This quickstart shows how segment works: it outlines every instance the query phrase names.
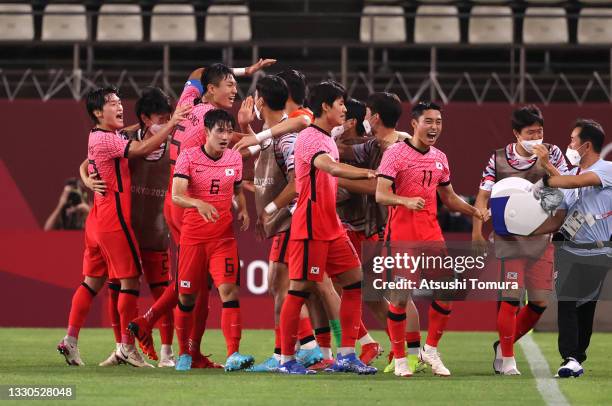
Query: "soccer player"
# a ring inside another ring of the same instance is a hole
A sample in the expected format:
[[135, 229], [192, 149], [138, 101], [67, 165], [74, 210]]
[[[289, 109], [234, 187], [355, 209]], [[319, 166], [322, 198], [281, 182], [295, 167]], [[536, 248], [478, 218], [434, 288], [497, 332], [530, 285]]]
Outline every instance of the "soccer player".
[[298, 193], [298, 202], [292, 218], [289, 248], [289, 290], [281, 311], [281, 373], [304, 374], [311, 373], [295, 360], [295, 345], [301, 308], [316, 284], [321, 282], [325, 273], [334, 278], [343, 288], [340, 316], [342, 329], [342, 339], [336, 361], [331, 370], [368, 374], [375, 373], [377, 369], [364, 364], [356, 357], [354, 348], [361, 318], [361, 271], [359, 259], [335, 211], [337, 186], [337, 176], [355, 179], [373, 178], [373, 172], [339, 163], [338, 150], [328, 131], [344, 122], [346, 110], [344, 105], [345, 89], [337, 82], [323, 82], [312, 88], [310, 96], [310, 105], [315, 117], [314, 124], [299, 133], [294, 149], [296, 189]]
[[[206, 131], [206, 143], [202, 146], [185, 149], [179, 154], [174, 171], [172, 201], [185, 209], [180, 238], [178, 287], [179, 299], [176, 322], [178, 335], [189, 336], [193, 323], [193, 309], [200, 290], [208, 288], [207, 282], [210, 274], [218, 290], [222, 301], [221, 324], [227, 348], [226, 372], [250, 367], [254, 360], [252, 356], [239, 354], [241, 332], [241, 316], [238, 298], [239, 263], [236, 240], [233, 231], [232, 199], [235, 195], [238, 203], [237, 219], [242, 222], [241, 231], [247, 230], [249, 219], [242, 187], [242, 158], [240, 153], [227, 148], [233, 136], [234, 118], [227, 112], [220, 109], [213, 109], [204, 116], [204, 124]], [[185, 340], [179, 337], [180, 352], [176, 370], [183, 371], [191, 369], [192, 357]]]
[[[483, 218], [481, 211], [466, 203], [454, 192], [450, 180], [450, 171], [446, 155], [434, 146], [442, 131], [442, 117], [440, 107], [433, 103], [419, 103], [412, 108], [413, 137], [388, 147], [384, 153], [378, 171], [378, 181], [376, 193], [377, 202], [390, 206], [389, 218], [385, 232], [385, 241], [445, 241], [437, 221], [436, 192], [440, 195], [442, 201], [450, 210], [460, 212], [464, 214]], [[395, 359], [395, 375], [404, 377], [413, 375], [405, 355], [406, 306], [409, 301], [409, 292], [394, 290], [391, 294], [387, 324]], [[429, 312], [429, 324], [427, 340], [420, 352], [421, 360], [430, 365], [434, 374], [442, 376], [449, 376], [450, 372], [444, 365], [437, 350], [437, 346], [450, 316], [451, 308], [450, 304], [433, 299]]]
[[[533, 328], [545, 310], [552, 288], [553, 260], [554, 249], [550, 243], [551, 234], [527, 237], [505, 237], [494, 234], [495, 254], [498, 259], [500, 277], [502, 281], [519, 283], [519, 290], [502, 290], [497, 317], [497, 326], [499, 338], [493, 345], [495, 353], [493, 366], [495, 374], [510, 375], [520, 375], [514, 356], [513, 344], [525, 334]], [[517, 108], [512, 114], [512, 129], [515, 141], [495, 151], [490, 158], [483, 174], [475, 204], [480, 209], [486, 210], [494, 183], [508, 177], [520, 177], [535, 183], [546, 175], [546, 170], [537, 164], [538, 159], [533, 148], [540, 145], [547, 150], [549, 157], [548, 163], [552, 174], [557, 175], [565, 173], [567, 168], [563, 154], [557, 146], [543, 143], [544, 133], [544, 120], [541, 112], [534, 104]], [[482, 222], [476, 219], [473, 223], [472, 239], [478, 244], [487, 244], [482, 233]], [[519, 310], [520, 299], [526, 287], [528, 295], [528, 304]]]
[[71, 307], [67, 334], [60, 342], [57, 348], [69, 365], [83, 365], [77, 345], [79, 332], [85, 320], [94, 297], [103, 286], [106, 278], [119, 281], [120, 287], [118, 302], [121, 331], [121, 343], [115, 355], [122, 361], [137, 367], [152, 366], [145, 362], [134, 344], [134, 339], [127, 329], [128, 322], [138, 314], [139, 275], [143, 272], [138, 248], [131, 225], [131, 191], [128, 158], [138, 158], [146, 156], [157, 149], [167, 138], [170, 128], [189, 112], [189, 108], [178, 109], [173, 118], [163, 130], [148, 139], [138, 141], [125, 139], [118, 131], [123, 127], [123, 108], [117, 90], [112, 87], [96, 89], [88, 93], [86, 100], [87, 111], [95, 125], [89, 134], [88, 149], [89, 172], [97, 174], [106, 185], [106, 193], [95, 193], [93, 207], [87, 219], [85, 234], [85, 248], [83, 266], [84, 281], [74, 294]]
[[[272, 59], [261, 60], [247, 68], [241, 68], [231, 69], [222, 64], [214, 64], [206, 68], [200, 68], [193, 71], [190, 75], [179, 100], [178, 105], [193, 105], [193, 109], [187, 119], [176, 126], [170, 144], [170, 177], [174, 171], [174, 164], [181, 150], [202, 145], [205, 141], [204, 122], [204, 115], [209, 111], [216, 108], [231, 109], [237, 92], [237, 87], [235, 76], [244, 75], [249, 75], [276, 62]], [[175, 307], [178, 302], [178, 294], [176, 288], [165, 292], [142, 317], [138, 317], [130, 323], [130, 329], [137, 338], [144, 352], [152, 359], [157, 359], [151, 335], [151, 328], [163, 314]], [[200, 346], [208, 315], [208, 290], [204, 290], [198, 298], [198, 302], [194, 311], [194, 322], [192, 332], [188, 344], [192, 352], [192, 368], [221, 368], [222, 366], [211, 361], [201, 353]], [[183, 217], [183, 209], [173, 204], [171, 200], [172, 192], [172, 180], [168, 186], [164, 208], [164, 213], [173, 241], [177, 244], [180, 239], [180, 230]]]

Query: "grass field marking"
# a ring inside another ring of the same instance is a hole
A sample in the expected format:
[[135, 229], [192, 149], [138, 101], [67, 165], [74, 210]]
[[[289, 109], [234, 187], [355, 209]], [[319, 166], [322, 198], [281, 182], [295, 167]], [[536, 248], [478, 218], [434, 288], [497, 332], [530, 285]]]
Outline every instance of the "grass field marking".
[[570, 404], [560, 390], [558, 383], [551, 375], [551, 370], [549, 365], [537, 344], [530, 335], [525, 335], [518, 341], [529, 364], [531, 370], [536, 380], [536, 386], [547, 406], [565, 406]]

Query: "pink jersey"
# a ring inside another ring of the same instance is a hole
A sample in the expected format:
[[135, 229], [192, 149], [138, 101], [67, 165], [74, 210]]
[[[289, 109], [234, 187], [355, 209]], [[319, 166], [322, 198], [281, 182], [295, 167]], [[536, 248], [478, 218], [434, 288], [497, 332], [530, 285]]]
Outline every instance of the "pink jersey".
[[232, 222], [232, 201], [235, 186], [240, 184], [242, 180], [242, 158], [239, 152], [232, 150], [225, 150], [220, 158], [214, 159], [206, 153], [204, 147], [200, 146], [183, 150], [178, 157], [174, 172], [174, 177], [184, 178], [188, 180], [188, 193], [189, 197], [201, 200], [214, 206], [220, 215], [216, 223], [207, 223], [195, 208], [185, 209], [181, 231], [180, 244], [193, 245], [205, 241], [233, 237]]
[[122, 230], [126, 230], [130, 223], [131, 213], [131, 191], [130, 174], [127, 156], [131, 141], [119, 132], [103, 130], [95, 128], [89, 133], [88, 148], [88, 157], [89, 163], [88, 170], [90, 174], [97, 173], [100, 179], [104, 181], [107, 188], [104, 195], [94, 193], [94, 204], [89, 216], [89, 223], [93, 220], [97, 231], [104, 232]]
[[426, 201], [423, 209], [418, 211], [408, 209], [403, 206], [390, 207], [386, 240], [424, 241], [441, 240], [442, 237], [437, 219], [437, 198], [436, 194], [437, 186], [450, 185], [450, 171], [446, 155], [435, 147], [431, 147], [425, 152], [419, 151], [408, 140], [391, 145], [385, 152], [377, 172], [379, 177], [383, 177], [393, 181], [394, 193], [400, 196], [413, 197], [421, 197]]
[[315, 158], [322, 154], [329, 154], [336, 162], [340, 161], [337, 147], [330, 134], [316, 126], [312, 125], [299, 133], [294, 144], [294, 159], [296, 190], [298, 194], [297, 205], [292, 218], [291, 229], [291, 239], [333, 240], [339, 237], [345, 232], [336, 211], [337, 179], [329, 174], [316, 168], [313, 163]]

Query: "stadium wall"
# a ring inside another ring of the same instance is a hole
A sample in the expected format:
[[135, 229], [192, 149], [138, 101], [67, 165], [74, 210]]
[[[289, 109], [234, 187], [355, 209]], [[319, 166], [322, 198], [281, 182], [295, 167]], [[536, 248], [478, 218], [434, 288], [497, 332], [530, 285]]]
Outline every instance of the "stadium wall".
[[[47, 327], [65, 325], [73, 289], [80, 283], [83, 243], [83, 234], [79, 231], [42, 232], [42, 225], [57, 203], [66, 178], [77, 175], [78, 166], [86, 156], [87, 132], [92, 125], [84, 110], [83, 103], [70, 100], [53, 100], [45, 102], [38, 100], [1, 100], [0, 105], [2, 116], [2, 147], [0, 151], [0, 187], [4, 194], [0, 202], [0, 285], [3, 293], [0, 297], [0, 307], [12, 310], [0, 313], [0, 326]], [[471, 103], [454, 103], [444, 107], [444, 131], [438, 146], [448, 155], [453, 185], [459, 193], [469, 195], [476, 194], [481, 171], [492, 151], [513, 140], [510, 124], [511, 105], [491, 103], [479, 106]], [[240, 235], [241, 258], [244, 262], [241, 288], [244, 325], [248, 328], [273, 328], [271, 299], [266, 295], [265, 274], [269, 244], [256, 242], [251, 232]], [[545, 141], [559, 145], [564, 150], [568, 143], [572, 122], [579, 117], [595, 118], [606, 128], [612, 128], [609, 104], [591, 104], [579, 106], [572, 104], [554, 104], [542, 108], [546, 121]], [[495, 330], [495, 303], [457, 303], [448, 328], [458, 330]], [[108, 326], [103, 300], [96, 300], [88, 321], [90, 326]], [[220, 302], [215, 296], [212, 300], [209, 325], [214, 328], [219, 326]], [[134, 122], [133, 101], [124, 101], [128, 124]], [[409, 104], [398, 128], [409, 131]], [[144, 286], [141, 308], [145, 308], [152, 302]], [[366, 315], [367, 324], [377, 327], [371, 316]], [[423, 315], [428, 303], [420, 302], [419, 307]], [[455, 236], [463, 240], [467, 236]]]

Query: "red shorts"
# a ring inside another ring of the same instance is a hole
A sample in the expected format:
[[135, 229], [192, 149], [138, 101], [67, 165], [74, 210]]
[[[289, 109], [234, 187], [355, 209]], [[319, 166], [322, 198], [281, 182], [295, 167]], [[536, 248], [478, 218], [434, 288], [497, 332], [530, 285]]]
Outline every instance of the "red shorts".
[[180, 294], [194, 294], [200, 291], [202, 283], [206, 283], [208, 279], [208, 275], [212, 276], [213, 281], [218, 288], [223, 283], [239, 284], [239, 276], [240, 266], [237, 248], [237, 241], [233, 238], [227, 239], [215, 240], [194, 245], [182, 245], [179, 247], [178, 284]]
[[101, 277], [108, 276], [109, 279], [126, 279], [139, 277], [142, 272], [142, 267], [139, 250], [133, 233], [131, 229], [106, 232], [96, 232], [90, 229], [93, 227], [86, 227], [85, 234], [85, 248], [83, 262], [83, 275], [91, 277]]
[[148, 284], [161, 284], [171, 280], [169, 269], [169, 256], [167, 251], [157, 251], [143, 250], [141, 253], [144, 276]]
[[498, 261], [502, 281], [507, 282], [517, 282], [520, 289], [524, 288], [542, 290], [552, 290], [553, 282], [553, 268], [554, 248], [552, 244], [549, 244], [545, 251], [539, 259], [527, 258], [514, 258], [502, 259]]
[[377, 233], [367, 238], [364, 231], [355, 231], [346, 229], [347, 234], [355, 249], [359, 257], [361, 258], [362, 251], [362, 247], [361, 243], [365, 241], [379, 241]]
[[269, 258], [269, 262], [275, 262], [287, 264], [288, 260], [287, 250], [289, 243], [290, 231], [288, 230], [279, 233], [275, 235], [272, 239], [272, 245], [270, 249]]
[[171, 194], [167, 193], [165, 198], [163, 211], [166, 222], [169, 228], [170, 234], [175, 244], [178, 244], [180, 240], [180, 232], [182, 224], [184, 208], [176, 205], [172, 202]]
[[289, 243], [289, 278], [293, 280], [305, 280], [321, 282], [325, 273], [331, 277], [361, 266], [361, 263], [353, 245], [346, 234], [334, 240], [329, 241], [311, 240], [291, 240]]

